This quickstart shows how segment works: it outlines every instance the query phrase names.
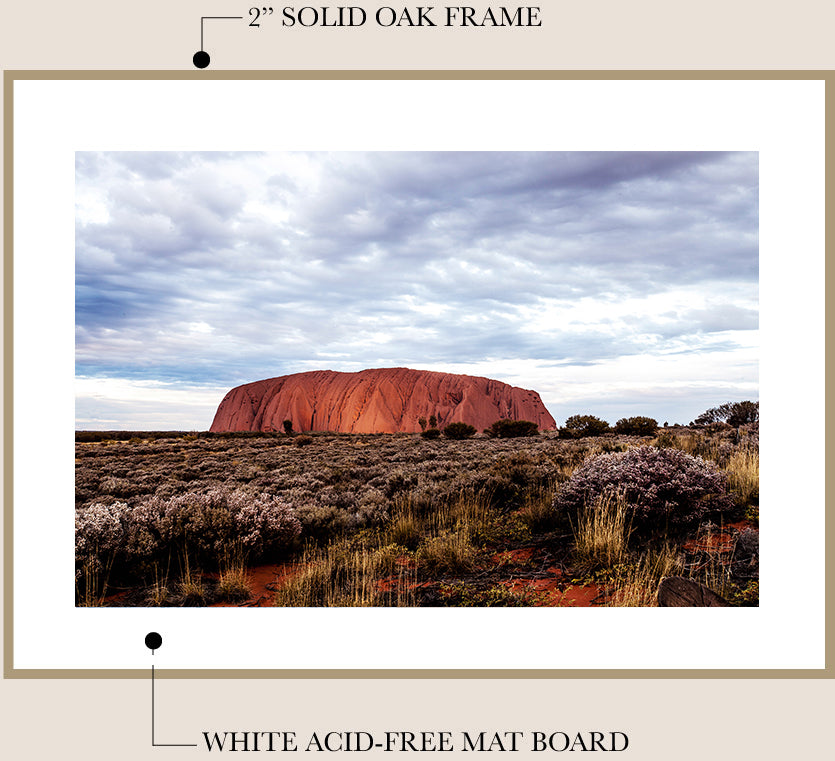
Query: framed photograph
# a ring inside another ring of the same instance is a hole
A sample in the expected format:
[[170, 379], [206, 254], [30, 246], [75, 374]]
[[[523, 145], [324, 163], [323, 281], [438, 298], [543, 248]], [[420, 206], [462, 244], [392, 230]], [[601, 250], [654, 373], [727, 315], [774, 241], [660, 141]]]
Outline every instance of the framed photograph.
[[[163, 626], [175, 635], [164, 656], [172, 669], [193, 670], [299, 670], [560, 672], [823, 669], [823, 480], [786, 475], [823, 469], [823, 432], [811, 425], [800, 448], [786, 430], [823, 414], [823, 83], [811, 81], [416, 80], [289, 78], [234, 82], [24, 80], [14, 83], [14, 668], [130, 671], [146, 665], [118, 643]], [[77, 115], [62, 133], [47, 137], [48, 113]], [[46, 621], [60, 621], [67, 635], [45, 647]], [[809, 570], [800, 586], [781, 570], [796, 560]]]

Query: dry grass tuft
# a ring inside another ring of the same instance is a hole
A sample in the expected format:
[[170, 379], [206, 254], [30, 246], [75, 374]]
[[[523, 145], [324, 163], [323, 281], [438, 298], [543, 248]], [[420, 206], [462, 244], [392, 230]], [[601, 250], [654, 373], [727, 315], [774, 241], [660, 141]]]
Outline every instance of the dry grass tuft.
[[93, 607], [102, 606], [107, 595], [109, 574], [113, 563], [113, 553], [111, 553], [104, 566], [95, 558], [89, 559], [76, 574], [76, 604], [80, 607]]
[[414, 572], [407, 567], [400, 567], [389, 592], [383, 589], [382, 580], [385, 573], [392, 570], [391, 551], [360, 549], [354, 549], [348, 541], [334, 542], [320, 550], [307, 548], [297, 566], [297, 570], [276, 592], [275, 605], [285, 607], [365, 607], [389, 605], [405, 606], [414, 605]]
[[741, 447], [731, 454], [725, 469], [727, 473], [730, 487], [740, 505], [745, 506], [752, 505], [758, 502], [759, 492], [759, 458], [758, 451], [749, 447]]
[[657, 607], [657, 587], [662, 577], [666, 576], [681, 575], [683, 567], [683, 561], [677, 549], [668, 544], [658, 550], [644, 554], [635, 563], [628, 565], [617, 580], [611, 595], [609, 605], [620, 607]]
[[154, 564], [154, 583], [148, 588], [147, 599], [149, 605], [159, 607], [165, 606], [169, 602], [171, 597], [168, 585], [168, 574], [167, 570], [164, 575], [159, 571], [159, 566]]
[[182, 566], [183, 569], [181, 578], [177, 585], [178, 590], [183, 599], [183, 604], [190, 606], [202, 606], [206, 604], [208, 593], [200, 572], [192, 569], [189, 560], [188, 552], [184, 550]]
[[238, 542], [230, 548], [224, 549], [219, 559], [219, 575], [216, 593], [219, 599], [231, 602], [241, 602], [249, 599], [253, 593], [248, 572], [248, 555]]
[[239, 567], [237, 568], [231, 568], [220, 572], [217, 590], [217, 594], [219, 599], [232, 602], [240, 602], [250, 599], [252, 592], [249, 576], [245, 567]]
[[628, 556], [628, 544], [632, 530], [629, 506], [622, 494], [604, 495], [598, 498], [593, 506], [589, 507], [579, 515], [575, 535], [575, 553], [578, 565], [585, 571], [592, 571], [599, 569], [613, 568], [626, 560]]
[[477, 552], [470, 538], [470, 530], [467, 524], [459, 524], [455, 529], [427, 538], [417, 551], [417, 559], [425, 569], [431, 573], [454, 573], [467, 572], [474, 569]]
[[520, 518], [531, 533], [542, 533], [555, 530], [562, 522], [562, 517], [554, 506], [554, 498], [558, 485], [554, 482], [546, 486], [535, 490], [526, 495]]

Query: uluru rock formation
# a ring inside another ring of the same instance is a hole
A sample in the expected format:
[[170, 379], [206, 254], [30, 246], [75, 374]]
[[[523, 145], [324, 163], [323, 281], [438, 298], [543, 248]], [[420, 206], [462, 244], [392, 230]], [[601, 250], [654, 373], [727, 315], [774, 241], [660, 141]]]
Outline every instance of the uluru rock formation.
[[417, 432], [421, 430], [419, 419], [435, 415], [441, 427], [454, 422], [464, 422], [482, 430], [500, 419], [528, 420], [536, 423], [540, 430], [554, 430], [556, 425], [537, 392], [516, 387], [488, 378], [402, 368], [385, 368], [349, 373], [326, 370], [298, 373], [241, 385], [229, 391], [220, 403], [210, 430], [214, 432], [231, 431], [282, 431], [284, 420], [292, 420], [294, 430], [371, 433]]

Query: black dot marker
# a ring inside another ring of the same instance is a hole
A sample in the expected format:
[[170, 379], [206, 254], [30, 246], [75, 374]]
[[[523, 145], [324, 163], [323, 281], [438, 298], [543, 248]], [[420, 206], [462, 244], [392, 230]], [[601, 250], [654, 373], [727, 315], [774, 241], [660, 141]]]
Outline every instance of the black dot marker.
[[146, 635], [145, 640], [145, 644], [152, 652], [159, 648], [162, 643], [162, 639], [161, 635], [156, 632], [151, 632]]
[[193, 59], [194, 66], [200, 69], [203, 69], [209, 66], [210, 61], [210, 57], [208, 53], [202, 50], [200, 50], [194, 54]]

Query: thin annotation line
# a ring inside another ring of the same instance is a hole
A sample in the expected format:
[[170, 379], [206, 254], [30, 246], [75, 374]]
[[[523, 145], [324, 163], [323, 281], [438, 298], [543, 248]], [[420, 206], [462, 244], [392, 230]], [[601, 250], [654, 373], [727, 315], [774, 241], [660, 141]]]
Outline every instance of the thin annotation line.
[[152, 747], [197, 747], [198, 743], [157, 743], [155, 740], [155, 668], [153, 664], [151, 667], [151, 705], [152, 743]]
[[239, 16], [201, 16], [200, 23], [201, 35], [200, 46], [200, 51], [204, 50], [204, 29], [203, 24], [204, 20], [241, 20], [245, 17]]

